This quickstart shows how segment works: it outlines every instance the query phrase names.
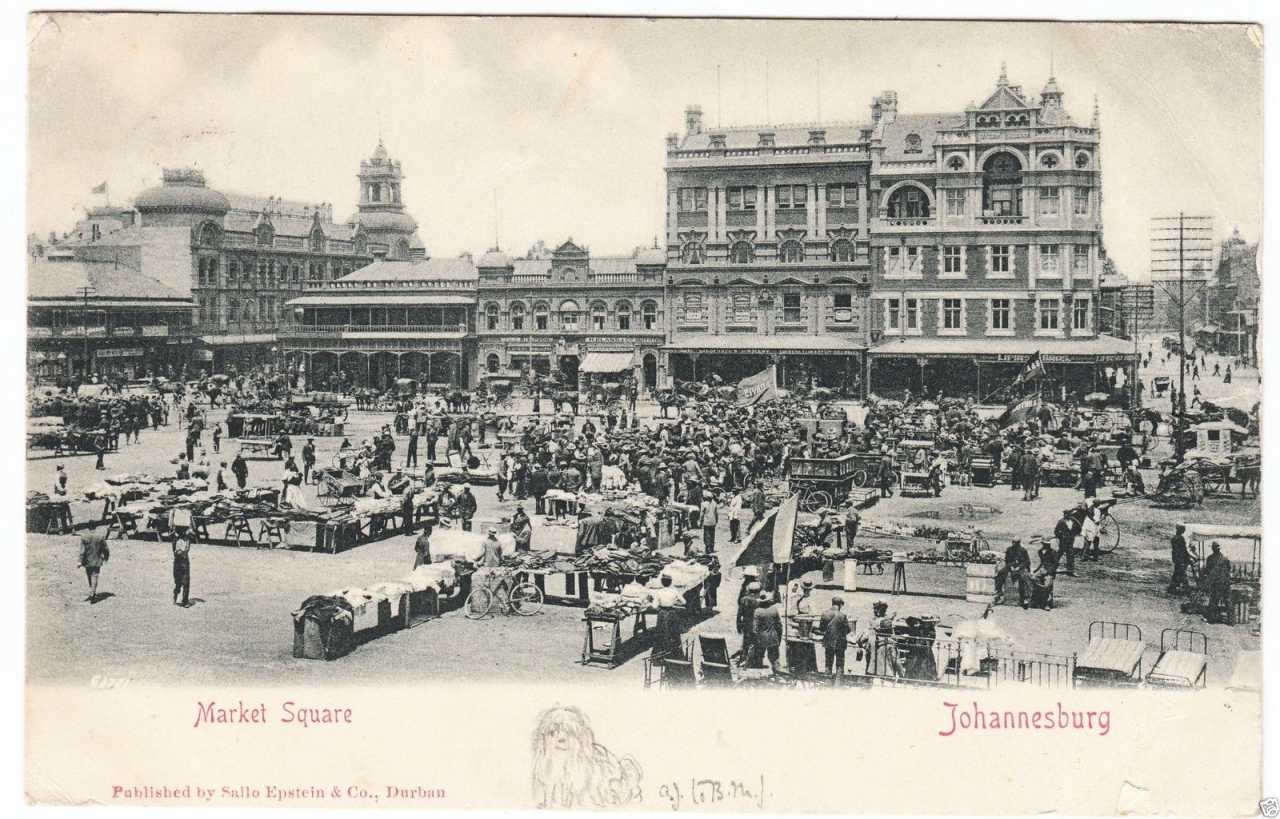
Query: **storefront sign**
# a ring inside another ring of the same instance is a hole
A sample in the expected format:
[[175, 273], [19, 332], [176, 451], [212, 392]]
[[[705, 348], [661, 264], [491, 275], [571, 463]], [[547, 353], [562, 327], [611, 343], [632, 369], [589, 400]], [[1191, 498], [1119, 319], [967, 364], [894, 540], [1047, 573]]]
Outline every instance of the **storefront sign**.
[[111, 337], [132, 337], [136, 335], [136, 328], [132, 327], [116, 327], [111, 330]]
[[114, 348], [112, 349], [101, 349], [96, 351], [96, 358], [111, 358], [140, 357], [144, 355], [144, 350], [139, 348]]
[[159, 325], [157, 326], [145, 326], [141, 328], [143, 336], [152, 337], [159, 337], [168, 336], [170, 328], [166, 325]]
[[53, 335], [51, 328], [45, 327], [28, 327], [28, 337], [39, 338], [47, 338]]

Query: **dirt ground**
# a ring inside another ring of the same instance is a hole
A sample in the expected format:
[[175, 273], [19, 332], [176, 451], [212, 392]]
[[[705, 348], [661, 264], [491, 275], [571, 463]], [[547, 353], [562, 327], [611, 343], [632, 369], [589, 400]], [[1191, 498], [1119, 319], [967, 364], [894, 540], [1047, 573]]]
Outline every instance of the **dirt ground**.
[[[459, 611], [359, 645], [350, 655], [329, 663], [292, 658], [292, 611], [309, 595], [401, 578], [413, 567], [412, 537], [398, 535], [335, 555], [199, 544], [191, 551], [193, 607], [173, 606], [170, 547], [150, 540], [111, 541], [111, 559], [101, 574], [99, 603], [88, 604], [84, 574], [77, 566], [79, 536], [27, 535], [28, 680], [88, 684], [103, 679], [172, 684], [400, 683], [429, 679], [614, 683], [634, 688], [641, 682], [645, 649], [614, 670], [580, 665], [584, 631], [581, 609], [548, 605], [536, 616], [467, 621]], [[1201, 511], [1171, 512], [1144, 502], [1123, 503], [1114, 510], [1123, 530], [1120, 547], [1100, 563], [1077, 563], [1077, 578], [1059, 576], [1054, 611], [1023, 610], [1015, 604], [997, 607], [993, 616], [1022, 650], [1067, 655], [1083, 650], [1090, 621], [1111, 620], [1139, 624], [1148, 645], [1146, 668], [1155, 660], [1161, 628], [1186, 627], [1209, 635], [1209, 685], [1226, 685], [1242, 656], [1261, 647], [1250, 626], [1209, 625], [1178, 610], [1181, 599], [1164, 594], [1169, 577], [1168, 539], [1177, 520], [1254, 525], [1261, 519], [1258, 500], [1210, 498]], [[890, 520], [956, 527], [976, 525], [1000, 552], [1011, 538], [1050, 534], [1058, 514], [1082, 496], [1076, 490], [1045, 488], [1039, 501], [1026, 502], [1008, 488], [948, 487], [940, 498], [888, 498], [865, 513], [864, 521]], [[865, 624], [874, 601], [883, 599], [900, 615], [936, 615], [948, 624], [980, 615], [985, 606], [965, 602], [963, 569], [909, 565], [907, 594], [889, 595], [892, 575], [858, 575], [859, 591], [845, 592], [811, 572], [817, 611], [839, 593], [850, 616]], [[106, 473], [94, 472], [92, 455], [27, 461], [29, 488], [48, 490], [56, 463], [66, 463], [73, 493], [106, 475], [135, 470], [165, 475], [182, 446], [183, 431], [171, 424], [108, 456]], [[690, 633], [725, 633], [735, 649], [734, 609], [741, 573], [726, 570], [719, 612], [691, 625]], [[478, 527], [510, 517], [513, 501], [498, 503], [493, 487], [478, 487]], [[572, 551], [572, 530], [535, 520], [534, 547]], [[353, 412], [348, 432], [355, 444], [391, 420], [391, 414]], [[282, 472], [279, 461], [250, 461], [250, 482], [275, 483]], [[962, 504], [992, 505], [1002, 512], [978, 522], [960, 515]], [[341, 439], [320, 438], [318, 463], [328, 464]], [[717, 539], [728, 567], [740, 547], [728, 545], [727, 521]], [[100, 504], [74, 506], [77, 522], [100, 515]], [[229, 462], [237, 444], [224, 438], [223, 455]], [[1244, 382], [1224, 389], [1237, 394]], [[1141, 373], [1149, 385], [1154, 369]]]

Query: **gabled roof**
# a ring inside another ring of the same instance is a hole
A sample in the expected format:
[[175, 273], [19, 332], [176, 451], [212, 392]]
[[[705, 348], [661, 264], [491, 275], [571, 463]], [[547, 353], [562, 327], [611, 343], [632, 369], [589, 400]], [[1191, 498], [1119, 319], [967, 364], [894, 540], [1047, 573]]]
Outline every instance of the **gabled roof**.
[[576, 255], [586, 254], [588, 252], [585, 249], [577, 245], [570, 238], [553, 251], [553, 255], [569, 254]]
[[1031, 107], [1026, 99], [1014, 93], [1009, 86], [999, 86], [979, 108], [983, 110], [1015, 108], [1019, 109]]
[[470, 258], [440, 258], [438, 259], [419, 259], [404, 261], [379, 260], [337, 280], [342, 282], [387, 281], [414, 281], [430, 279], [459, 280], [478, 280], [477, 269]]

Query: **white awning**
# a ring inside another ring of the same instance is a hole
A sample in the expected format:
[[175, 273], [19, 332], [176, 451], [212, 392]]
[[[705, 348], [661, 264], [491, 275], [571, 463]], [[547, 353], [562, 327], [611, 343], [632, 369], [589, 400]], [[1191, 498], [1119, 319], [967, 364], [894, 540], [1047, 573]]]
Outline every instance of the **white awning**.
[[617, 373], [633, 368], [633, 354], [624, 352], [590, 352], [585, 355], [579, 366], [579, 372], [586, 373]]

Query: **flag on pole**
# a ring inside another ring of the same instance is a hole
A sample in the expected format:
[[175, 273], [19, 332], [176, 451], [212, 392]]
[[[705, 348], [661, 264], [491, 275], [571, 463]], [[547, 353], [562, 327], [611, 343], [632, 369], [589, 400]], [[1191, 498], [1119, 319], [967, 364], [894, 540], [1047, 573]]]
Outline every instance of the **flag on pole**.
[[749, 534], [747, 543], [735, 562], [738, 567], [789, 563], [791, 559], [791, 552], [798, 512], [798, 496], [793, 495], [777, 509], [770, 512], [759, 526]]
[[107, 181], [103, 181], [103, 182], [93, 188], [91, 192], [94, 194], [105, 194], [107, 191], [108, 185]]
[[777, 399], [776, 382], [776, 371], [774, 366], [770, 365], [766, 370], [743, 379], [737, 384], [737, 404], [741, 407], [750, 406], [760, 403], [767, 403]]

